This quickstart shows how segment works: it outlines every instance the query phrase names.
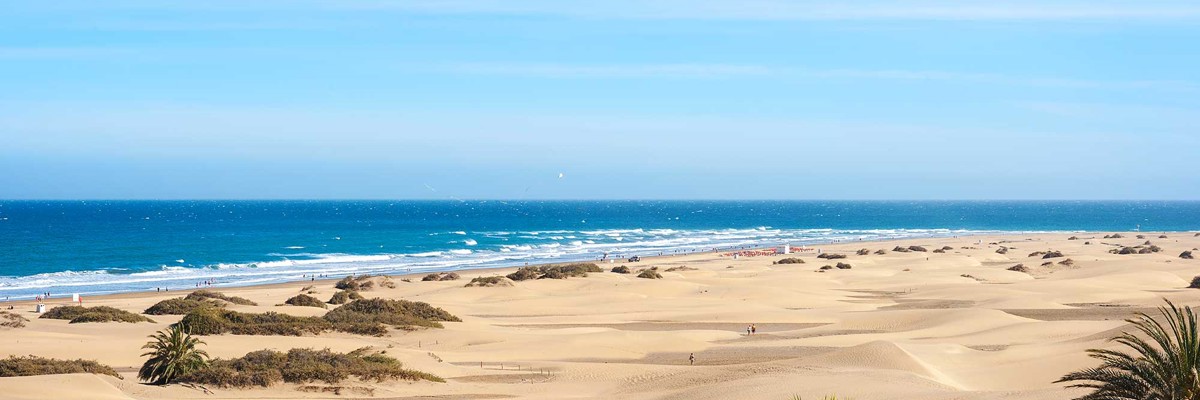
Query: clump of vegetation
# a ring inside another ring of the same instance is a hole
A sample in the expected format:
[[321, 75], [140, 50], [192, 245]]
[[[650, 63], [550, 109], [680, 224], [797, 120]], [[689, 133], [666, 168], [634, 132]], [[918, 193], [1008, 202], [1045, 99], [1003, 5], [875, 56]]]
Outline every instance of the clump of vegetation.
[[1200, 275], [1193, 277], [1188, 288], [1199, 289], [1200, 289]]
[[107, 306], [88, 307], [78, 306], [58, 306], [42, 314], [39, 318], [50, 319], [69, 320], [70, 323], [111, 322], [126, 322], [130, 323], [147, 322], [155, 322], [151, 319], [141, 315]]
[[774, 262], [774, 264], [803, 264], [806, 262], [802, 259], [793, 257], [788, 257], [790, 258], [785, 258]]
[[1044, 255], [1047, 253], [1044, 251], [1036, 251], [1029, 254], [1028, 257], [1039, 257]]
[[599, 266], [593, 263], [572, 263], [553, 265], [524, 267], [513, 273], [506, 276], [513, 281], [520, 281], [534, 279], [565, 279], [569, 277], [586, 277], [588, 273], [598, 273], [603, 271]]
[[612, 267], [611, 272], [615, 273], [628, 274], [632, 273], [631, 269], [624, 265], [620, 266]]
[[996, 250], [996, 253], [1001, 254], [1007, 254], [1009, 248], [1002, 246]]
[[1167, 239], [1168, 237], [1167, 235], [1163, 234], [1164, 235], [1159, 235], [1158, 238], [1163, 239]]
[[936, 249], [932, 250], [932, 253], [945, 253], [945, 250], [944, 250], [940, 248], [934, 248]]
[[0, 311], [0, 327], [15, 328], [23, 328], [29, 320], [23, 316], [9, 311]]
[[193, 311], [184, 316], [177, 325], [181, 326], [192, 334], [201, 335], [216, 335], [229, 333], [236, 335], [267, 335], [300, 336], [304, 334], [318, 334], [324, 331], [334, 329], [331, 323], [319, 317], [302, 317], [274, 312], [260, 313], [243, 313], [230, 310], [213, 308], [202, 308]]
[[1066, 259], [1058, 262], [1059, 265], [1066, 266], [1074, 266], [1075, 262], [1072, 259], [1068, 258]]
[[1042, 267], [1051, 267], [1055, 264], [1051, 261], [1048, 261], [1041, 264]]
[[1119, 239], [1124, 237], [1118, 233], [1116, 233], [1112, 234], [1103, 236], [1104, 239]]
[[856, 254], [861, 256], [862, 255], [868, 255], [870, 254], [870, 250], [865, 248], [857, 251]]
[[285, 304], [295, 306], [315, 307], [324, 309], [327, 308], [326, 304], [317, 298], [305, 294], [301, 294], [285, 300]]
[[459, 318], [440, 308], [435, 307], [423, 302], [415, 302], [404, 300], [375, 299], [355, 300], [325, 314], [324, 319], [336, 325], [386, 324], [406, 329], [415, 326], [439, 328], [443, 327], [439, 322], [462, 322]]
[[1072, 236], [1067, 239], [1068, 240], [1077, 240], [1080, 239], [1076, 236]]
[[1107, 349], [1089, 349], [1087, 354], [1101, 362], [1100, 366], [1069, 373], [1054, 383], [1070, 382], [1070, 387], [1092, 389], [1092, 393], [1086, 394], [1078, 399], [1157, 399], [1194, 398], [1200, 378], [1196, 362], [1200, 359], [1200, 330], [1197, 326], [1197, 316], [1190, 307], [1179, 308], [1166, 299], [1167, 306], [1159, 308], [1160, 317], [1156, 318], [1140, 312], [1136, 318], [1125, 320], [1140, 332], [1124, 332], [1109, 340], [1129, 348], [1124, 352]]
[[199, 308], [208, 307], [215, 307], [219, 308], [225, 305], [217, 300], [207, 299], [197, 300], [182, 298], [174, 298], [161, 301], [146, 309], [143, 313], [150, 315], [183, 315]]
[[897, 246], [892, 249], [893, 252], [909, 252], [910, 250], [908, 248], [899, 246]]
[[840, 262], [838, 263], [837, 263], [835, 267], [839, 269], [850, 269], [853, 267], [849, 264]]
[[1043, 256], [1042, 257], [1043, 259], [1056, 258], [1064, 257], [1064, 255], [1061, 251], [1053, 250], [1051, 251], [1045, 252]]
[[429, 274], [422, 278], [422, 281], [451, 281], [460, 279], [460, 275], [456, 273], [452, 272], [443, 272], [439, 273], [433, 273]]
[[1185, 251], [1180, 254], [1178, 258], [1185, 259], [1193, 259], [1193, 256], [1192, 251], [1188, 250], [1190, 251]]
[[651, 267], [653, 268], [646, 269], [640, 272], [637, 276], [638, 278], [653, 279], [661, 279], [664, 277], [658, 272], [656, 267]]
[[81, 373], [102, 374], [122, 378], [112, 367], [90, 360], [77, 359], [73, 360], [62, 360], [29, 355], [21, 357], [11, 356], [5, 359], [0, 359], [0, 377], [11, 377]]
[[1030, 269], [1022, 264], [1018, 264], [1016, 265], [1008, 268], [1007, 270], [1012, 271], [1025, 273], [1029, 273]]
[[486, 287], [509, 286], [514, 286], [511, 280], [502, 276], [490, 276], [488, 277], [477, 277], [472, 279], [465, 287]]
[[691, 271], [698, 270], [697, 268], [696, 268], [684, 266], [677, 266], [679, 267], [674, 267], [666, 269], [665, 272]]
[[817, 258], [823, 259], [827, 259], [831, 260], [836, 259], [843, 259], [847, 257], [847, 256], [843, 254], [831, 253], [823, 253], [817, 256]]
[[913, 245], [915, 246], [910, 246], [909, 245], [908, 250], [915, 252], [927, 252], [926, 248], [919, 246]]
[[833, 269], [835, 267], [828, 265], [824, 265], [819, 268], [819, 271], [824, 271]]
[[874, 254], [879, 255], [883, 255], [887, 253], [887, 251], [882, 249], [881, 249], [874, 251]]
[[257, 303], [245, 298], [233, 296], [228, 296], [216, 291], [205, 290], [201, 289], [193, 292], [187, 295], [184, 299], [189, 300], [195, 300], [199, 301], [207, 299], [213, 299], [225, 301], [231, 303], [240, 305], [257, 306]]
[[336, 384], [352, 376], [364, 381], [383, 382], [389, 380], [397, 380], [446, 382], [441, 378], [425, 372], [405, 369], [400, 361], [382, 354], [368, 354], [369, 350], [365, 348], [348, 353], [339, 353], [328, 350], [292, 349], [286, 353], [272, 350], [263, 350], [251, 352], [240, 358], [213, 360], [208, 367], [180, 376], [179, 381], [229, 388], [269, 387], [280, 382], [301, 384], [318, 381], [330, 384]]
[[170, 383], [180, 376], [187, 374], [205, 367], [208, 361], [208, 354], [197, 346], [205, 343], [194, 337], [181, 326], [173, 325], [167, 329], [148, 336], [153, 339], [141, 348], [150, 350], [141, 355], [150, 357], [139, 370], [138, 376], [140, 380], [160, 385]]
[[1147, 237], [1144, 235], [1139, 235], [1141, 234], [1135, 236], [1137, 237], [1135, 238], [1140, 239], [1144, 239]]
[[1145, 246], [1140, 244], [1139, 246], [1115, 248], [1108, 251], [1111, 253], [1120, 255], [1137, 254], [1148, 254], [1162, 252], [1161, 248], [1155, 245]]
[[368, 290], [372, 290], [376, 287], [393, 288], [397, 287], [391, 278], [384, 276], [360, 275], [358, 276], [348, 276], [340, 280], [335, 284], [335, 288], [342, 290], [364, 291]]
[[338, 305], [347, 303], [354, 300], [359, 300], [365, 298], [356, 291], [350, 290], [342, 290], [332, 295], [328, 303]]

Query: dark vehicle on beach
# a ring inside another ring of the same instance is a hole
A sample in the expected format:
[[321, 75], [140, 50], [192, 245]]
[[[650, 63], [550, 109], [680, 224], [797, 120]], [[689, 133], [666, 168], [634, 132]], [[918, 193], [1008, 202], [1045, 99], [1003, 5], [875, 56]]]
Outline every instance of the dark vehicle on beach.
[[640, 256], [633, 256], [628, 259], [628, 262], [640, 262], [641, 260]]

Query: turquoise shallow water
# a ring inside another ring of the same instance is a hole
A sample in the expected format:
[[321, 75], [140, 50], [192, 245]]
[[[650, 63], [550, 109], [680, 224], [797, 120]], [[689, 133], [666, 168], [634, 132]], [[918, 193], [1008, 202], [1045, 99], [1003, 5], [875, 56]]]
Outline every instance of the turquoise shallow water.
[[153, 290], [157, 287], [186, 288], [201, 280], [215, 279], [225, 286], [298, 280], [306, 274], [414, 272], [519, 265], [526, 263], [594, 259], [603, 254], [648, 255], [724, 247], [819, 243], [840, 240], [960, 235], [1009, 231], [1109, 231], [1118, 230], [1177, 231], [1200, 230], [1200, 202], [946, 201], [477, 201], [0, 201], [0, 297], [25, 298], [40, 293], [104, 293]]

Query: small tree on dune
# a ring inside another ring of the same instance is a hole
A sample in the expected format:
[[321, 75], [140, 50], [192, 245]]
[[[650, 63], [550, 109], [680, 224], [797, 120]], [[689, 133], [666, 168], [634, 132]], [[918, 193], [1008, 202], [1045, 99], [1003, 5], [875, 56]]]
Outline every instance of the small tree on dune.
[[[1133, 350], [1128, 353], [1114, 350], [1098, 349], [1088, 349], [1089, 356], [1103, 361], [1099, 367], [1086, 369], [1065, 375], [1056, 382], [1076, 382], [1069, 387], [1089, 388], [1095, 391], [1076, 400], [1143, 400], [1147, 399], [1176, 400], [1200, 399], [1200, 338], [1198, 334], [1197, 317], [1190, 307], [1178, 308], [1168, 300], [1166, 307], [1160, 307], [1161, 318], [1157, 320], [1144, 313], [1138, 313], [1137, 318], [1125, 320], [1136, 328], [1142, 335], [1126, 332], [1110, 339]], [[1148, 337], [1150, 341], [1143, 340], [1141, 335]]]
[[204, 342], [194, 337], [179, 324], [175, 324], [166, 329], [149, 336], [152, 340], [141, 347], [149, 350], [141, 356], [151, 356], [140, 369], [138, 375], [139, 379], [153, 384], [160, 385], [169, 383], [178, 377], [201, 368], [207, 365], [208, 356], [206, 352], [196, 347]]

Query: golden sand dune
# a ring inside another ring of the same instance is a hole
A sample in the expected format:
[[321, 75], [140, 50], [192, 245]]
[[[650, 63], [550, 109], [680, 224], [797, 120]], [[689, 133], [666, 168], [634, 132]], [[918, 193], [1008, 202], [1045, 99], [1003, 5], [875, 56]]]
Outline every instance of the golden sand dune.
[[[292, 384], [249, 390], [211, 388], [212, 394], [179, 385], [149, 386], [135, 382], [144, 337], [180, 319], [176, 316], [154, 316], [155, 323], [70, 324], [66, 321], [37, 319], [27, 302], [16, 307], [31, 319], [27, 327], [4, 330], [0, 354], [95, 359], [116, 368], [126, 379], [80, 374], [0, 379], [2, 398], [121, 399], [194, 398], [217, 399], [252, 398], [453, 398], [788, 399], [797, 394], [809, 399], [832, 393], [857, 399], [1067, 399], [1084, 393], [1052, 382], [1067, 372], [1094, 365], [1083, 350], [1111, 345], [1104, 341], [1126, 327], [1122, 319], [1160, 305], [1164, 297], [1183, 304], [1200, 305], [1200, 290], [1185, 288], [1200, 271], [1200, 261], [1180, 259], [1177, 254], [1200, 245], [1200, 238], [1182, 234], [1152, 241], [1164, 250], [1156, 254], [1112, 255], [1108, 250], [1143, 243], [1140, 239], [1097, 239], [1105, 234], [1075, 234], [1080, 240], [1067, 240], [1071, 233], [848, 243], [816, 246], [848, 257], [836, 260], [818, 259], [814, 251], [791, 256], [805, 260], [804, 264], [772, 264], [784, 256], [733, 259], [710, 253], [644, 259], [629, 268], [661, 267], [663, 280], [606, 272], [618, 263], [601, 265], [607, 271], [586, 277], [515, 282], [512, 287], [462, 287], [470, 278], [508, 273], [512, 270], [462, 271], [463, 280], [422, 282], [419, 276], [393, 278], [396, 288], [379, 287], [363, 295], [429, 302], [463, 318], [440, 329], [393, 331], [383, 338], [337, 333], [298, 337], [205, 335], [206, 350], [215, 357], [236, 357], [258, 349], [325, 348], [345, 352], [369, 345], [403, 361], [407, 367], [447, 377], [447, 383], [363, 382]], [[323, 300], [335, 294], [332, 280], [222, 290], [258, 302], [258, 306], [229, 305], [233, 310], [315, 316], [327, 311], [312, 307], [276, 306], [311, 284], [313, 296]], [[137, 312], [160, 300], [186, 294], [182, 292], [133, 294], [87, 299], [90, 305], [107, 305]], [[894, 246], [949, 247], [944, 253], [891, 251]], [[820, 269], [840, 262], [851, 265], [850, 269]], [[1031, 253], [1060, 250], [1062, 258]], [[749, 324], [756, 325], [757, 335], [745, 335]], [[695, 269], [664, 272], [678, 265]], [[696, 365], [689, 365], [688, 354], [696, 354]], [[1025, 272], [1008, 270], [1023, 263]], [[873, 254], [855, 254], [864, 247]]]

